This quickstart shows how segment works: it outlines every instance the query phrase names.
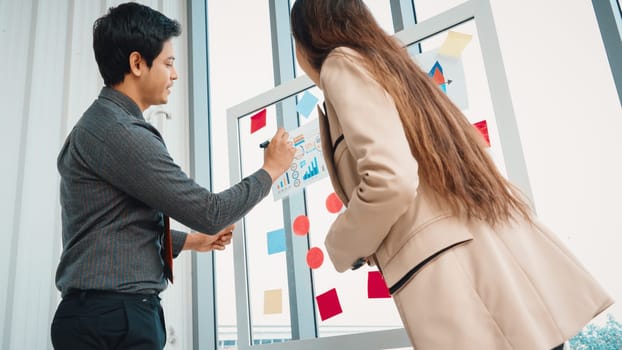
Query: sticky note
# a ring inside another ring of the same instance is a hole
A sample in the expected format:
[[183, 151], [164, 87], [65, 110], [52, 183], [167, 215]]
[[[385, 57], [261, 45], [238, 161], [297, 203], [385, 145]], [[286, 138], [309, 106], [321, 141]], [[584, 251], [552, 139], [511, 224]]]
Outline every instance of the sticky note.
[[487, 124], [487, 120], [483, 120], [473, 124], [483, 137], [489, 147], [491, 146], [489, 136]]
[[299, 101], [296, 107], [297, 112], [301, 114], [306, 117], [309, 117], [310, 114], [316, 105], [319, 99], [312, 94], [307, 91], [305, 91], [302, 97]]
[[326, 206], [327, 210], [331, 213], [337, 213], [342, 209], [343, 205], [342, 201], [340, 199], [337, 195], [337, 194], [333, 192], [326, 199]]
[[252, 116], [251, 117], [251, 128], [250, 132], [251, 134], [260, 129], [266, 126], [266, 109], [263, 109], [263, 110], [259, 112]]
[[320, 295], [316, 296], [316, 299], [321, 320], [323, 321], [341, 313], [342, 313], [342, 309], [339, 300], [336, 290], [334, 288]]
[[379, 271], [368, 271], [368, 298], [390, 298], [390, 294], [383, 277]]
[[462, 52], [467, 45], [472, 39], [472, 35], [451, 31], [449, 31], [447, 37], [438, 52], [441, 56], [442, 55], [453, 57], [457, 57], [461, 56]]
[[268, 255], [269, 255], [285, 251], [286, 250], [285, 237], [285, 229], [278, 229], [280, 230], [271, 231], [267, 233], [267, 237]]
[[276, 289], [274, 290], [268, 290], [264, 291], [264, 314], [282, 314], [282, 289]]
[[310, 225], [308, 217], [304, 215], [300, 215], [294, 220], [293, 227], [293, 232], [297, 235], [306, 235], [309, 231]]
[[311, 247], [307, 253], [306, 258], [307, 265], [312, 269], [316, 269], [320, 267], [322, 264], [324, 259], [324, 255], [321, 249], [317, 247]]

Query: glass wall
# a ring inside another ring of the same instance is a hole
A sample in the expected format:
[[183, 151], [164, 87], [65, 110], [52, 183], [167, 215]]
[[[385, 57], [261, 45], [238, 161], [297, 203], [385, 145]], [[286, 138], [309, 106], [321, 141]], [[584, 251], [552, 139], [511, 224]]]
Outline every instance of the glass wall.
[[[267, 1], [248, 2], [241, 6], [233, 2], [208, 1], [208, 38], [210, 57], [209, 61], [212, 150], [212, 182], [214, 191], [218, 192], [230, 186], [229, 175], [225, 165], [229, 164], [225, 114], [227, 109], [243, 100], [274, 87], [274, 79], [270, 33], [270, 15]], [[284, 254], [268, 254], [265, 240], [267, 232], [276, 232], [283, 227], [281, 203], [265, 200], [246, 217], [248, 231], [246, 237], [248, 249], [250, 306], [251, 310], [253, 339], [255, 343], [277, 342], [291, 337], [291, 322], [289, 318], [289, 305], [286, 268]], [[217, 312], [218, 348], [236, 348], [237, 340], [233, 248], [215, 254], [215, 277]], [[243, 171], [246, 176], [261, 166], [261, 154], [257, 149], [256, 140], [270, 137], [276, 130], [275, 123], [270, 123], [252, 139], [242, 139], [242, 146], [253, 149], [242, 160]], [[380, 25], [389, 33], [393, 33], [390, 5], [387, 1], [367, 0], [367, 4], [376, 17]], [[359, 325], [365, 324], [360, 318], [352, 317], [353, 321], [330, 321], [319, 326], [321, 334], [340, 334], [355, 331], [351, 326], [358, 320]], [[309, 215], [317, 226], [309, 236], [313, 246], [323, 246], [322, 227], [331, 223], [311, 208]], [[283, 304], [279, 313], [263, 313], [265, 291], [268, 296], [281, 295]], [[320, 276], [316, 291], [329, 276], [337, 273], [325, 262], [324, 266], [313, 272]], [[398, 317], [393, 303], [385, 300], [391, 327], [399, 327]], [[342, 285], [350, 286], [349, 280], [360, 278], [365, 274], [361, 271], [340, 281]], [[327, 178], [313, 186], [327, 192], [331, 186]], [[267, 108], [267, 115], [274, 115], [276, 109], [272, 106]], [[241, 118], [241, 124], [249, 123], [250, 118]], [[296, 63], [296, 74], [303, 74], [299, 68]], [[247, 130], [249, 126], [240, 124], [242, 130]], [[270, 272], [271, 279], [266, 279], [265, 272]], [[322, 199], [310, 198], [314, 203]], [[317, 96], [319, 90], [310, 91]], [[357, 300], [352, 300], [354, 306]]]
[[[324, 241], [328, 229], [343, 206], [335, 196], [320, 154], [312, 154], [320, 147], [317, 132], [317, 111], [314, 102], [306, 115], [301, 114], [286, 116], [297, 118], [302, 129], [315, 127], [316, 133], [290, 130], [298, 151], [291, 169], [281, 181], [277, 181], [271, 194], [244, 218], [244, 234], [251, 334], [253, 344], [261, 344], [291, 340], [291, 329], [288, 270], [295, 268], [287, 263], [286, 254], [294, 254], [293, 259], [303, 260], [312, 273], [312, 294], [314, 298], [315, 327], [320, 337], [389, 329], [402, 327], [399, 316], [391, 299], [386, 295], [379, 297], [368, 293], [369, 272], [378, 272], [375, 268], [367, 267], [341, 274], [335, 271], [325, 252]], [[242, 177], [250, 175], [261, 163], [261, 149], [257, 146], [276, 132], [276, 109], [274, 104], [264, 109], [254, 111], [238, 120], [240, 163]], [[303, 184], [314, 176], [320, 178], [304, 188], [304, 210], [292, 214], [294, 224], [289, 227], [284, 219], [280, 194], [292, 188], [291, 194], [300, 194], [303, 190], [299, 183]], [[321, 91], [315, 87], [285, 99], [282, 103], [294, 102], [300, 107], [307, 98], [322, 100]], [[287, 239], [305, 244], [305, 251], [297, 253], [287, 252]], [[256, 131], [253, 120], [258, 117], [265, 118], [265, 126]], [[321, 296], [334, 294], [333, 305], [325, 304]], [[298, 230], [300, 219], [308, 223], [308, 229]]]
[[[226, 109], [240, 101], [273, 87], [273, 72], [268, 1], [246, 1], [242, 7], [235, 1], [207, 1], [209, 58], [211, 135], [212, 135], [211, 149], [212, 161], [211, 177], [214, 191], [218, 192], [229, 187], [228, 154], [228, 145], [226, 135]], [[233, 264], [233, 249], [215, 253], [215, 277], [218, 342], [222, 348], [235, 346], [237, 339], [235, 291]]]
[[413, 0], [413, 5], [416, 10], [417, 21], [420, 22], [433, 17], [456, 6], [460, 5], [468, 1], [466, 0], [445, 0], [441, 1], [431, 0]]
[[[277, 181], [271, 194], [249, 213], [242, 222], [241, 240], [234, 259], [233, 248], [216, 255], [216, 283], [218, 338], [218, 348], [247, 348], [254, 345], [281, 343], [310, 338], [343, 339], [349, 335], [378, 334], [382, 339], [397, 334], [398, 346], [408, 345], [404, 333], [390, 333], [403, 327], [393, 301], [380, 286], [386, 288], [375, 267], [366, 266], [358, 270], [340, 274], [335, 271], [324, 250], [324, 240], [329, 227], [342, 208], [326, 176], [307, 185], [304, 190], [293, 190], [285, 203], [278, 193], [299, 180], [298, 176], [307, 178], [325, 173], [321, 160], [300, 158], [294, 163], [289, 176]], [[219, 191], [229, 186], [229, 171], [239, 172], [240, 178], [250, 175], [262, 165], [262, 151], [258, 145], [272, 136], [276, 130], [278, 120], [303, 127], [317, 124], [317, 108], [323, 100], [321, 91], [311, 84], [289, 94], [262, 104], [255, 101], [272, 93], [273, 75], [269, 11], [267, 3], [259, 3], [237, 8], [219, 3], [210, 5], [210, 28], [210, 37], [219, 37], [221, 41], [210, 40], [210, 52], [218, 51], [228, 53], [217, 62], [210, 61], [211, 73], [213, 164], [230, 164], [240, 169], [212, 169], [214, 188]], [[476, 25], [468, 11], [461, 11], [447, 18], [460, 18], [454, 23], [432, 24], [418, 18], [421, 25], [420, 41], [411, 42], [413, 58], [465, 113], [467, 117], [489, 142], [491, 154], [502, 172], [506, 171], [491, 93], [492, 86], [488, 78]], [[393, 33], [389, 2], [369, 0], [368, 4], [381, 26], [389, 33]], [[239, 19], [248, 25], [238, 27], [239, 34], [224, 35], [232, 22], [222, 20], [227, 11], [235, 12], [238, 18], [247, 12], [252, 20]], [[423, 16], [432, 17], [458, 4], [443, 2], [448, 6], [423, 10]], [[302, 154], [318, 145], [306, 133], [300, 144]], [[448, 42], [457, 38], [463, 42], [440, 55], [438, 50], [445, 50]], [[309, 308], [313, 317], [303, 320], [295, 318], [302, 312], [301, 308]], [[292, 271], [299, 271], [301, 263], [310, 274], [292, 278]], [[296, 336], [300, 328], [312, 329], [312, 335]], [[308, 226], [301, 232], [296, 232], [300, 217]], [[236, 115], [231, 112], [249, 104], [253, 106]], [[288, 127], [291, 136], [298, 145], [296, 131]], [[229, 113], [228, 120], [234, 127], [226, 127], [225, 110]], [[231, 164], [226, 153], [227, 143], [229, 156], [238, 157]], [[300, 292], [310, 299], [300, 301]], [[297, 76], [303, 74], [295, 62]], [[236, 303], [245, 310], [236, 310]], [[310, 95], [312, 102], [304, 102]]]
[[[507, 176], [501, 143], [491, 97], [489, 84], [482, 55], [482, 51], [475, 21], [472, 20], [451, 28], [419, 42], [422, 51], [421, 55], [414, 55], [414, 59], [419, 63], [421, 68], [425, 71], [434, 79], [436, 62], [443, 73], [444, 79], [440, 86], [458, 106], [473, 125], [479, 128], [490, 145], [489, 152], [501, 172]], [[464, 47], [458, 52], [454, 52], [457, 56], [439, 54], [439, 50], [451, 44], [452, 40], [458, 41], [463, 39]]]

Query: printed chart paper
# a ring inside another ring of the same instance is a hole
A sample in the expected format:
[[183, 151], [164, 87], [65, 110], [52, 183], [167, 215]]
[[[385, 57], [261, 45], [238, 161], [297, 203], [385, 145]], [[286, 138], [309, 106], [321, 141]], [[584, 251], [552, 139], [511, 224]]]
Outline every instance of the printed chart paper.
[[437, 50], [433, 50], [414, 56], [415, 60], [419, 65], [441, 89], [445, 92], [455, 105], [465, 111], [468, 107], [468, 102], [465, 76], [462, 61], [460, 57], [454, 57], [439, 55]]
[[296, 129], [289, 132], [290, 137], [296, 149], [296, 154], [294, 160], [287, 171], [280, 177], [275, 182], [272, 187], [273, 196], [275, 201], [284, 198], [294, 191], [303, 189], [304, 187], [325, 177], [328, 175], [322, 154], [321, 143], [319, 129], [319, 124], [317, 120], [314, 120]]

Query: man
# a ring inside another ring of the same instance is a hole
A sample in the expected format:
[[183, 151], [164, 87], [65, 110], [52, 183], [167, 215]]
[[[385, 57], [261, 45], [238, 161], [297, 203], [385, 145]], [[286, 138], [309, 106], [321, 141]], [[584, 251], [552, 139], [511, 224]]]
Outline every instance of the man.
[[[158, 295], [167, 285], [167, 278], [172, 281], [172, 258], [184, 250], [207, 251], [224, 248], [230, 241], [234, 222], [238, 220], [269, 193], [271, 183], [289, 167], [295, 153], [287, 134], [280, 128], [265, 151], [263, 167], [228, 190], [214, 194], [196, 184], [173, 162], [158, 131], [143, 119], [142, 112], [150, 106], [166, 103], [176, 76], [172, 38], [180, 34], [179, 23], [143, 5], [129, 3], [110, 9], [106, 15], [96, 20], [93, 29], [93, 44], [96, 60], [105, 85], [96, 101], [88, 108], [69, 135], [58, 157], [58, 169], [61, 176], [60, 195], [62, 208], [63, 250], [57, 270], [56, 284], [63, 298], [56, 312], [51, 328], [52, 343], [56, 349], [163, 349], [166, 339], [163, 315]], [[189, 234], [169, 230], [169, 216], [197, 231]]]

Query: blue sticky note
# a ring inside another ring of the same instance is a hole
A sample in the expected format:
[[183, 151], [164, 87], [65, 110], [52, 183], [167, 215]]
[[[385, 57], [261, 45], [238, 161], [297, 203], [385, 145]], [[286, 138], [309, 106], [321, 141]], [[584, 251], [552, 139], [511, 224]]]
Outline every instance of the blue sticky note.
[[285, 229], [278, 229], [280, 230], [271, 231], [267, 233], [268, 253], [269, 255], [281, 252], [286, 250], [285, 241]]
[[306, 117], [309, 117], [310, 114], [317, 103], [319, 99], [307, 91], [305, 91], [296, 108], [297, 112], [301, 114]]

